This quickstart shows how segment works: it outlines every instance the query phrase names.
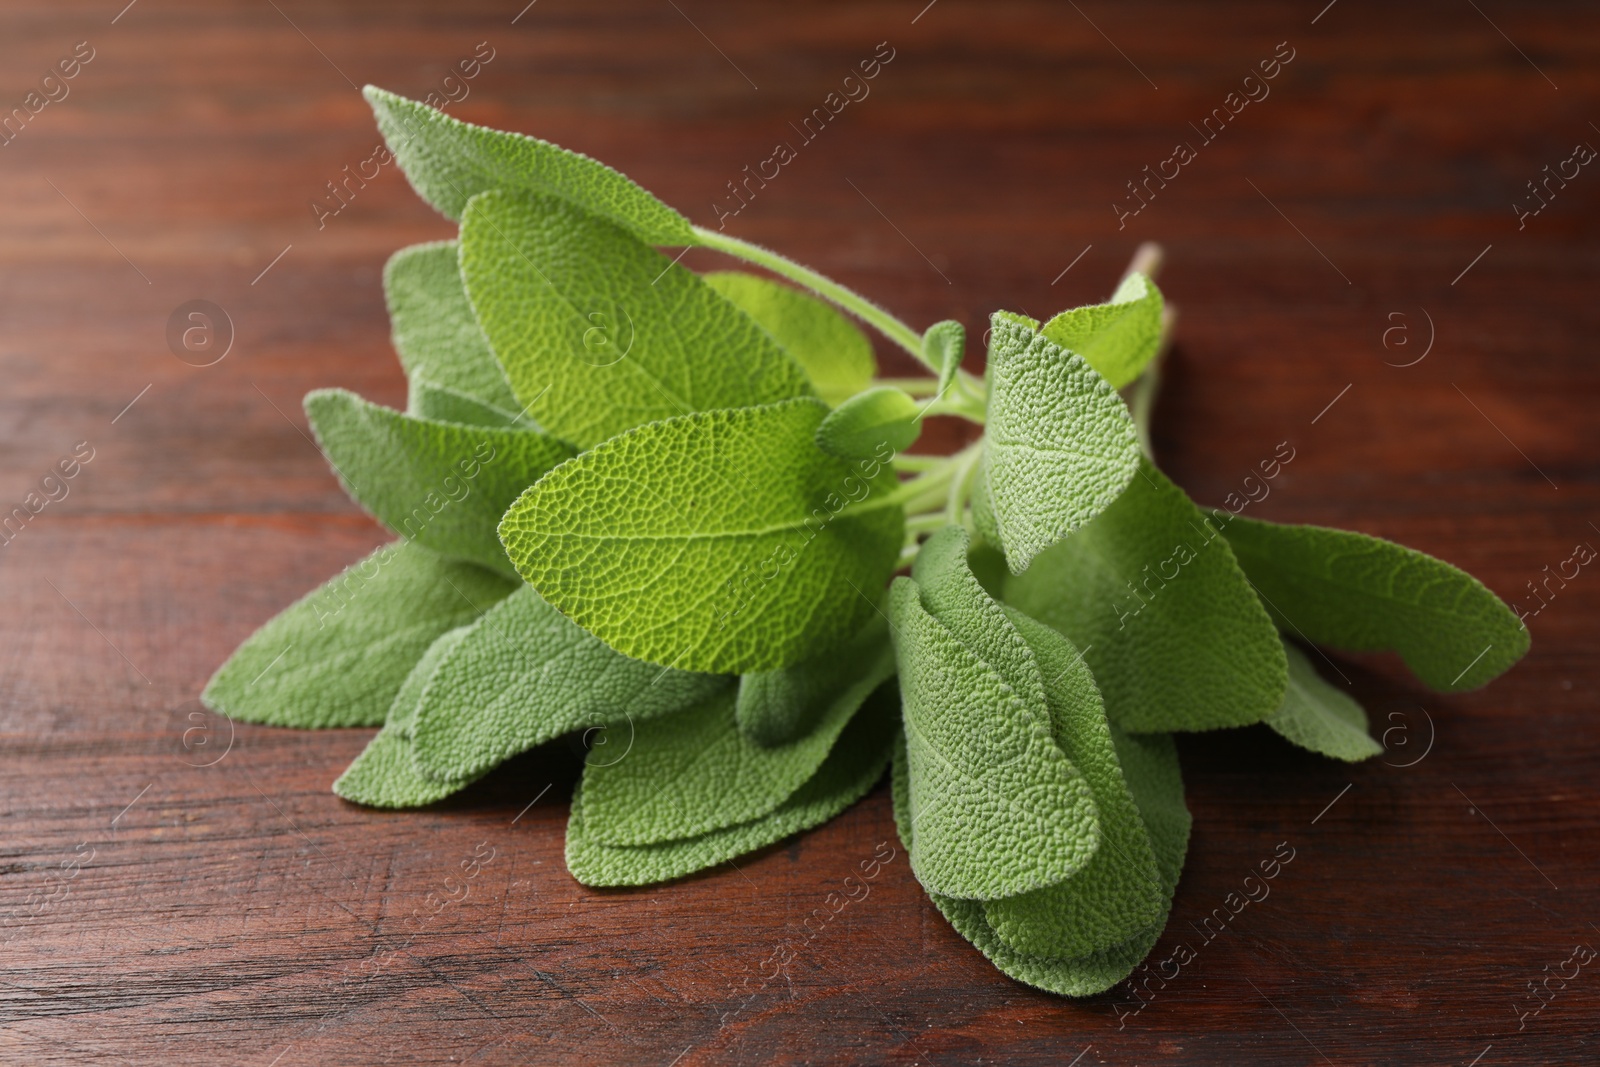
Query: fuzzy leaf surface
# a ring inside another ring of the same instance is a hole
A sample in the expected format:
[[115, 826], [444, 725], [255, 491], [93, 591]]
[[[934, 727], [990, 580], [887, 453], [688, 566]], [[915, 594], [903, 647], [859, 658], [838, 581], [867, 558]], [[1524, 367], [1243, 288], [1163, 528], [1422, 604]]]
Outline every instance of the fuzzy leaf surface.
[[384, 722], [398, 691], [414, 666], [440, 635], [468, 622], [516, 588], [514, 582], [470, 564], [449, 560], [413, 543], [399, 542], [384, 546], [292, 604], [252, 634], [214, 674], [201, 697], [206, 706], [242, 721], [306, 728], [380, 725]]
[[873, 456], [887, 449], [893, 452], [903, 451], [916, 441], [921, 432], [921, 405], [901, 390], [890, 387], [877, 387], [858, 394], [845, 401], [825, 417], [818, 429], [816, 437], [818, 446], [830, 454], [844, 458], [857, 458]]
[[519, 494], [552, 467], [573, 455], [570, 447], [542, 433], [418, 419], [371, 403], [345, 390], [327, 389], [308, 393], [304, 404], [314, 433], [346, 492], [388, 528], [444, 555], [468, 560], [508, 574], [514, 573], [496, 534], [500, 518]]
[[662, 245], [692, 245], [698, 243], [689, 221], [624, 175], [587, 156], [532, 137], [489, 129], [456, 120], [426, 105], [369, 85], [362, 91], [392, 152], [417, 194], [446, 216], [459, 220], [472, 196], [490, 190], [551, 195], [628, 230], [644, 242]]
[[522, 406], [516, 403], [509, 384], [469, 304], [459, 269], [459, 242], [452, 240], [407, 246], [390, 257], [384, 269], [384, 293], [391, 321], [392, 341], [408, 379], [414, 383], [420, 377], [490, 405], [515, 412]]
[[1124, 280], [1108, 302], [1064, 311], [1046, 322], [1040, 332], [1053, 343], [1080, 356], [1116, 389], [1136, 379], [1159, 348], [1162, 328], [1163, 299], [1155, 284], [1143, 273], [1133, 273]]
[[455, 388], [436, 384], [420, 376], [411, 378], [409, 382], [407, 414], [420, 419], [506, 429], [516, 428], [537, 431], [538, 427], [529, 420], [520, 417], [516, 412], [483, 402]]
[[1357, 532], [1306, 525], [1281, 525], [1230, 515], [1224, 531], [1235, 554], [1273, 616], [1287, 630], [1313, 643], [1354, 651], [1395, 651], [1420, 680], [1437, 691], [1459, 691], [1480, 688], [1512, 666], [1529, 648], [1530, 634], [1514, 612], [1476, 578], [1445, 562], [1409, 548]]
[[465, 788], [471, 781], [442, 782], [423, 777], [415, 769], [412, 757], [412, 741], [385, 725], [333, 784], [333, 792], [341, 798], [368, 807], [392, 809], [418, 808], [437, 802]]
[[889, 466], [874, 459], [849, 463], [824, 454], [812, 440], [827, 407], [812, 397], [770, 405], [689, 415], [647, 425], [613, 438], [550, 472], [516, 501], [501, 523], [501, 538], [524, 578], [550, 603], [624, 655], [665, 666], [716, 673], [741, 673], [786, 667], [838, 647], [858, 631], [876, 608], [872, 600], [896, 565], [903, 537], [903, 511], [893, 493], [898, 482]]
[[[1151, 951], [1165, 926], [1187, 848], [1191, 820], [1184, 803], [1176, 751], [1170, 737], [1163, 735], [1132, 735], [1113, 730], [1118, 756], [1154, 848], [1165, 900], [1158, 920], [1122, 944], [1078, 958], [1037, 956], [1016, 951], [997, 935], [988, 921], [983, 901], [957, 899], [930, 891], [929, 896], [949, 922], [1004, 973], [1021, 982], [1062, 995], [1081, 997], [1102, 993], [1127, 977]], [[893, 807], [899, 834], [908, 851], [915, 846], [910, 790], [910, 776], [904, 744], [898, 742], [893, 765]]]
[[798, 361], [819, 396], [832, 407], [868, 387], [878, 371], [870, 340], [832, 305], [796, 288], [738, 270], [702, 274], [705, 282], [751, 317]]
[[1082, 870], [1059, 883], [1013, 897], [985, 903], [985, 917], [998, 936], [1013, 949], [1032, 955], [1075, 958], [1102, 951], [1135, 937], [1162, 916], [1165, 897], [1149, 835], [1124, 777], [1099, 692], [1079, 652], [1057, 631], [1016, 611], [1007, 614], [1033, 650], [1043, 673], [1055, 740], [1088, 782], [1100, 820], [1102, 844]]
[[740, 677], [735, 710], [736, 721], [742, 734], [757, 745], [769, 747], [785, 745], [811, 732], [838, 699], [852, 699], [852, 691], [864, 685], [863, 697], [894, 672], [893, 652], [884, 618], [874, 613], [864, 630], [836, 654], [804, 661], [784, 670], [746, 673]]
[[1307, 656], [1291, 643], [1284, 641], [1288, 667], [1288, 686], [1282, 706], [1265, 720], [1268, 726], [1295, 745], [1334, 758], [1354, 762], [1379, 754], [1384, 748], [1368, 734], [1368, 721], [1365, 711], [1355, 700], [1320, 677]]
[[429, 681], [446, 655], [465, 637], [471, 627], [462, 626], [441, 635], [428, 649], [409, 674], [396, 695], [383, 728], [334, 784], [333, 791], [345, 799], [371, 807], [390, 808], [411, 808], [431, 804], [468, 786], [477, 776], [446, 782], [430, 780], [418, 774], [413, 764], [411, 728], [418, 704]]
[[[1089, 786], [1053, 740], [1037, 661], [1000, 608], [979, 591], [958, 609], [945, 605], [936, 618], [926, 605], [919, 581], [898, 577], [890, 590], [890, 612], [898, 665], [909, 766], [911, 816], [918, 832], [909, 856], [918, 878], [931, 891], [967, 898], [990, 899], [1022, 893], [1058, 882], [1085, 866], [1100, 844], [1098, 820]], [[951, 581], [942, 600], [957, 600], [963, 582]]]
[[960, 369], [964, 353], [965, 331], [960, 322], [953, 320], [943, 320], [929, 327], [925, 332], [922, 339], [923, 354], [933, 366], [937, 368], [938, 380], [937, 396], [943, 397], [956, 378]]
[[1146, 459], [1126, 492], [1094, 521], [1039, 557], [1025, 574], [1006, 578], [1004, 594], [1007, 603], [1063, 632], [1083, 653], [1099, 686], [1112, 722], [1131, 732], [1213, 729], [1259, 722], [1280, 707], [1287, 682], [1283, 646], [1272, 623], [1216, 525]]
[[1013, 573], [1022, 573], [1041, 552], [1094, 518], [1114, 502], [1138, 470], [1140, 455], [1137, 432], [1128, 409], [1114, 389], [1081, 356], [1066, 350], [1037, 332], [1030, 320], [1002, 312], [993, 315], [989, 360], [990, 386], [982, 472], [973, 497], [981, 528], [999, 544]]
[[696, 412], [763, 404], [812, 393], [800, 364], [753, 320], [701, 279], [622, 229], [559, 200], [491, 191], [473, 199], [463, 218], [461, 267], [470, 301], [522, 407], [547, 431], [584, 449], [644, 423]]
[[606, 844], [638, 846], [698, 836], [762, 817], [773, 811], [816, 773], [853, 715], [867, 698], [893, 671], [893, 653], [885, 645], [871, 671], [828, 702], [814, 728], [787, 744], [767, 747], [753, 742], [738, 727], [735, 716], [736, 693], [731, 689], [683, 712], [634, 724], [631, 746], [623, 759], [590, 765], [584, 775], [584, 820], [589, 836]]
[[616, 740], [626, 746], [632, 725], [694, 705], [732, 688], [729, 678], [650, 666], [619, 654], [546, 603], [533, 588], [523, 585], [484, 614], [442, 661], [419, 700], [413, 731], [417, 768], [425, 777], [447, 781], [482, 774], [511, 756], [575, 730], [615, 724]]
[[583, 783], [573, 797], [566, 841], [566, 864], [575, 879], [587, 886], [643, 885], [670, 880], [713, 866], [781, 840], [797, 832], [822, 824], [853, 804], [877, 782], [888, 762], [896, 725], [892, 686], [879, 690], [845, 730], [816, 774], [770, 813], [759, 818], [696, 837], [634, 847], [605, 845], [590, 834], [584, 820]]

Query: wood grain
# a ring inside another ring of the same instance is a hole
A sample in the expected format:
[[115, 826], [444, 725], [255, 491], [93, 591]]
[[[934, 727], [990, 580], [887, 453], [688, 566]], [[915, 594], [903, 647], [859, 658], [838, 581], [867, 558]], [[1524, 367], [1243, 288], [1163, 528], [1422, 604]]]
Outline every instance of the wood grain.
[[[1600, 945], [1599, 661], [1600, 579], [1585, 570], [1533, 618], [1530, 656], [1485, 692], [1442, 698], [1419, 691], [1388, 659], [1337, 657], [1390, 748], [1354, 769], [1297, 753], [1259, 729], [1184, 739], [1182, 753], [1196, 831], [1171, 923], [1151, 960], [1194, 952], [1176, 976], [1076, 1003], [1034, 992], [999, 975], [936, 914], [899, 854], [857, 901], [809, 939], [801, 922], [881, 842], [895, 840], [884, 787], [827, 827], [700, 877], [643, 891], [588, 892], [566, 876], [560, 855], [573, 755], [560, 743], [517, 760], [453, 801], [419, 813], [374, 813], [340, 802], [327, 788], [370, 731], [291, 732], [208, 719], [193, 701], [210, 670], [270, 614], [380, 541], [306, 441], [298, 397], [315, 386], [345, 386], [394, 404], [404, 385], [387, 341], [379, 269], [394, 248], [450, 233], [390, 168], [319, 231], [309, 203], [377, 142], [359, 83], [424, 96], [484, 40], [496, 51], [454, 114], [543, 136], [610, 162], [705, 224], [718, 197], [885, 40], [895, 59], [728, 227], [828, 272], [921, 323], [956, 316], [975, 332], [996, 307], [1043, 314], [1104, 296], [1139, 240], [1167, 244], [1164, 285], [1182, 316], [1155, 432], [1161, 463], [1201, 501], [1218, 502], [1283, 439], [1297, 452], [1254, 515], [1353, 526], [1458, 562], [1510, 599], [1600, 531], [1596, 434], [1600, 176], [1587, 167], [1520, 230], [1512, 203], [1580, 140], [1599, 145], [1600, 18], [1589, 4], [1181, 3], [573, 3], [342, 4], [65, 0], [0, 10], [0, 116], [81, 40], [96, 56], [0, 153], [0, 506], [20, 504], [59, 459], [87, 440], [95, 457], [0, 553], [0, 1059], [32, 1063], [563, 1063], [1538, 1064], [1595, 1062], [1600, 973], [1586, 968], [1537, 1012], [1526, 986], [1557, 971], [1576, 945]], [[1111, 205], [1286, 40], [1295, 58], [1123, 229]], [[168, 314], [195, 297], [226, 308], [237, 335], [225, 360], [196, 369], [167, 351]], [[1202, 923], [1282, 841], [1296, 852], [1271, 889], [1208, 941]], [[467, 857], [492, 853], [463, 899], [433, 914], [428, 900]], [[801, 947], [786, 975], [763, 984], [759, 965], [785, 939]]]

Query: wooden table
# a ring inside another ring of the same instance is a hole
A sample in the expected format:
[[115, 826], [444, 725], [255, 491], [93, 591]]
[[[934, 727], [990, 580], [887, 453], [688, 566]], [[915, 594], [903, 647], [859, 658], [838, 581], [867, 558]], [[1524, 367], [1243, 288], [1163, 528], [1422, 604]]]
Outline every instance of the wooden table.
[[[895, 842], [885, 786], [829, 826], [680, 884], [626, 892], [589, 892], [567, 877], [560, 858], [574, 758], [562, 743], [517, 760], [456, 800], [416, 814], [362, 811], [328, 792], [371, 731], [296, 732], [217, 721], [194, 702], [210, 670], [259, 622], [385, 538], [345, 497], [304, 435], [301, 394], [334, 385], [399, 404], [403, 381], [388, 345], [379, 268], [394, 248], [451, 233], [389, 167], [320, 227], [311, 205], [378, 143], [359, 83], [425, 96], [484, 41], [493, 52], [453, 114], [537, 134], [613, 163], [704, 224], [720, 196], [886, 40], [895, 58], [728, 226], [839, 277], [921, 324], [955, 316], [976, 330], [996, 307], [1042, 314], [1105, 296], [1138, 241], [1166, 243], [1165, 289], [1183, 312], [1155, 434], [1160, 461], [1198, 499], [1216, 504], [1285, 439], [1296, 453], [1255, 515], [1356, 527], [1442, 555], [1532, 609], [1527, 585], [1600, 536], [1598, 172], [1589, 166], [1537, 206], [1526, 185], [1600, 137], [1600, 16], [1590, 4], [1164, 3], [716, 3], [352, 3], [65, 0], [0, 12], [0, 115], [82, 40], [93, 57], [0, 147], [0, 502], [9, 510], [82, 441], [93, 458], [0, 552], [1, 1060], [19, 1063], [509, 1063], [1572, 1064], [1599, 1061], [1600, 965], [1530, 996], [1580, 946], [1600, 946], [1599, 656], [1600, 577], [1585, 569], [1531, 619], [1532, 653], [1486, 692], [1443, 698], [1419, 690], [1389, 659], [1340, 657], [1390, 751], [1355, 768], [1296, 753], [1260, 728], [1186, 739], [1181, 748], [1196, 832], [1159, 961], [1186, 943], [1197, 957], [1142, 1004], [1128, 989], [1074, 1003], [1008, 981], [945, 925], [897, 853], [860, 900], [809, 940], [801, 922], [881, 842]], [[212, 300], [232, 319], [232, 349], [214, 366], [189, 366], [168, 350], [168, 317], [192, 299]], [[1296, 858], [1209, 943], [1198, 924], [1284, 841]], [[1294, 56], [1213, 139], [1194, 129], [1275, 52]], [[423, 903], [473, 851], [494, 856], [460, 902], [429, 916]], [[1134, 216], [1128, 187], [1182, 143], [1195, 154]], [[757, 967], [786, 938], [803, 946], [784, 977], [763, 985]]]

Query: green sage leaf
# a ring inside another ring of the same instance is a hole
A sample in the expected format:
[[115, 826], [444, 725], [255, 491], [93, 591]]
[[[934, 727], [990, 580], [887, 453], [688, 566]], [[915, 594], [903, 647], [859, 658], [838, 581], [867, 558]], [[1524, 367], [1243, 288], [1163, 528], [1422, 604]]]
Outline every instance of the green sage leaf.
[[386, 726], [377, 733], [333, 785], [333, 792], [342, 798], [367, 807], [397, 809], [424, 807], [450, 796], [471, 784], [471, 780], [443, 782], [425, 778], [416, 771], [412, 757], [412, 741]]
[[422, 695], [442, 660], [469, 632], [471, 626], [463, 626], [441, 635], [411, 670], [394, 699], [383, 728], [333, 785], [335, 794], [353, 802], [380, 808], [408, 808], [425, 806], [463, 789], [478, 776], [448, 781], [431, 780], [418, 774], [413, 764], [412, 724]]
[[641, 240], [658, 245], [690, 245], [698, 243], [688, 220], [620, 173], [591, 158], [532, 137], [489, 129], [456, 120], [430, 107], [369, 85], [363, 91], [391, 151], [417, 193], [447, 217], [460, 219], [472, 195], [491, 190], [551, 195], [630, 231]]
[[[638, 846], [699, 836], [762, 817], [775, 810], [817, 772], [853, 715], [877, 685], [861, 682], [829, 704], [814, 729], [785, 745], [758, 745], [739, 731], [734, 712], [736, 695], [731, 689], [693, 708], [672, 715], [633, 724], [631, 746], [623, 758], [589, 764], [584, 775], [583, 814], [587, 835], [605, 844]], [[892, 672], [892, 655], [886, 655], [876, 683]]]
[[[1119, 760], [1154, 849], [1165, 899], [1159, 919], [1127, 941], [1080, 958], [1047, 957], [1018, 952], [999, 937], [987, 920], [984, 901], [963, 900], [929, 891], [930, 897], [954, 928], [1006, 974], [1019, 981], [1057, 994], [1080, 997], [1101, 993], [1128, 977], [1155, 945], [1165, 925], [1186, 852], [1191, 821], [1184, 802], [1176, 749], [1168, 735], [1132, 735], [1113, 730]], [[895, 820], [903, 843], [910, 852], [914, 847], [909, 764], [903, 742], [897, 742], [892, 778]]]
[[[931, 612], [918, 580], [898, 577], [890, 591], [890, 614], [897, 657], [910, 776], [910, 811], [918, 833], [909, 857], [918, 878], [933, 893], [984, 899], [1015, 895], [1058, 882], [1084, 867], [1100, 845], [1098, 818], [1088, 785], [1053, 740], [1038, 662], [1014, 626], [968, 575], [932, 581], [945, 587]], [[952, 553], [923, 568], [923, 577], [935, 579], [949, 565]], [[958, 528], [944, 533], [964, 550], [964, 535]]]
[[827, 821], [862, 797], [883, 774], [897, 727], [893, 686], [881, 688], [851, 721], [816, 774], [767, 816], [695, 837], [641, 846], [611, 846], [594, 839], [584, 821], [583, 783], [573, 797], [566, 841], [566, 864], [575, 879], [587, 886], [644, 885], [676, 878], [717, 865]]
[[868, 457], [879, 454], [886, 449], [893, 452], [905, 451], [921, 434], [921, 408], [915, 400], [901, 390], [889, 387], [877, 387], [858, 394], [845, 401], [825, 417], [817, 430], [816, 439], [818, 447], [833, 455], [849, 459]]
[[740, 271], [709, 272], [701, 276], [707, 284], [750, 316], [798, 361], [819, 396], [833, 407], [869, 386], [878, 372], [872, 346], [866, 335], [829, 304], [801, 290], [752, 274]]
[[448, 631], [435, 640], [408, 675], [394, 699], [385, 720], [384, 727], [395, 729], [407, 741], [414, 739], [414, 729], [418, 711], [425, 692], [437, 673], [440, 666], [482, 620], [481, 614], [476, 620]]
[[404, 680], [437, 637], [472, 620], [515, 588], [514, 583], [473, 565], [449, 560], [413, 543], [400, 542], [384, 546], [283, 610], [246, 640], [212, 677], [200, 698], [208, 707], [242, 721], [307, 728], [382, 725]]
[[516, 412], [519, 408], [503, 371], [477, 321], [466, 295], [460, 272], [458, 242], [453, 240], [413, 245], [393, 254], [384, 268], [384, 292], [391, 320], [392, 341], [408, 379], [414, 384], [420, 376], [437, 385], [453, 389], [483, 403]]
[[1012, 573], [1022, 573], [1040, 552], [1091, 520], [1117, 499], [1138, 469], [1140, 453], [1136, 429], [1127, 408], [1114, 389], [1077, 354], [1065, 350], [1035, 331], [1032, 321], [1002, 312], [993, 315], [989, 362], [990, 389], [982, 471], [974, 492], [975, 515], [985, 534], [1002, 548]]
[[1056, 630], [1013, 610], [1007, 614], [1037, 658], [1044, 678], [1054, 737], [1068, 758], [1083, 774], [1092, 793], [1101, 828], [1102, 843], [1082, 870], [1057, 884], [983, 905], [986, 919], [1000, 939], [1012, 948], [1031, 955], [1075, 958], [1101, 951], [1133, 938], [1161, 917], [1166, 897], [1146, 827], [1124, 777], [1101, 698], [1086, 664], [1071, 643]]
[[1357, 701], [1320, 678], [1306, 655], [1286, 640], [1284, 644], [1288, 667], [1288, 684], [1283, 704], [1265, 721], [1273, 730], [1300, 747], [1341, 760], [1359, 761], [1381, 753], [1384, 748], [1369, 735], [1366, 713]]
[[858, 702], [894, 673], [894, 659], [885, 619], [874, 612], [865, 629], [838, 653], [805, 661], [783, 670], [745, 673], [740, 679], [734, 717], [742, 734], [757, 745], [772, 747], [786, 745], [810, 733], [839, 701]]
[[1515, 613], [1476, 578], [1445, 562], [1397, 544], [1356, 532], [1305, 525], [1280, 525], [1217, 512], [1217, 518], [1233, 550], [1272, 615], [1287, 630], [1313, 643], [1354, 651], [1395, 651], [1422, 682], [1439, 691], [1471, 690], [1486, 684], [1514, 664], [1529, 649], [1529, 632]]
[[1155, 284], [1145, 275], [1137, 272], [1127, 276], [1107, 303], [1077, 308], [1062, 312], [1048, 321], [1040, 331], [1045, 338], [1064, 349], [1079, 355], [1115, 388], [1120, 388], [1137, 378], [1159, 348], [1162, 329], [1163, 299]]
[[826, 708], [816, 728], [785, 745], [758, 745], [743, 734], [733, 714], [734, 691], [727, 691], [692, 709], [635, 724], [629, 753], [618, 760], [590, 764], [584, 771], [584, 820], [589, 836], [608, 845], [646, 845], [702, 835], [766, 816], [810, 780], [869, 693], [878, 686], [859, 685]]
[[835, 649], [860, 630], [898, 559], [905, 523], [888, 463], [874, 458], [847, 464], [818, 450], [812, 438], [827, 409], [819, 400], [803, 398], [770, 405], [690, 415], [647, 425], [613, 438], [551, 471], [517, 500], [500, 525], [501, 538], [522, 575], [546, 600], [623, 655], [686, 670], [733, 674], [782, 668]]
[[1259, 722], [1277, 710], [1283, 700], [1287, 668], [1279, 635], [1214, 522], [1146, 459], [1127, 491], [1098, 518], [1040, 556], [1026, 573], [1005, 580], [1004, 598], [1021, 611], [1056, 628], [1081, 649], [1098, 682], [1111, 722], [1133, 732], [1211, 729]]
[[420, 377], [412, 377], [409, 383], [407, 414], [420, 419], [508, 429], [514, 428], [537, 431], [538, 427], [514, 412], [486, 403], [454, 388], [435, 384]]
[[518, 399], [541, 427], [584, 449], [641, 424], [694, 412], [761, 404], [811, 394], [802, 367], [752, 319], [699, 278], [621, 228], [559, 200], [492, 192], [474, 198], [463, 217], [461, 266], [471, 303]]
[[439, 665], [419, 701], [413, 732], [417, 770], [429, 779], [454, 780], [481, 774], [513, 755], [578, 729], [616, 724], [617, 742], [627, 745], [631, 725], [694, 705], [732, 688], [731, 678], [660, 668], [620, 655], [549, 605], [530, 586], [522, 585], [483, 615]]
[[922, 348], [924, 356], [933, 367], [937, 368], [938, 384], [937, 396], [942, 397], [958, 375], [964, 354], [965, 330], [960, 322], [953, 320], [943, 320], [929, 327], [922, 337]]
[[547, 471], [573, 454], [569, 447], [541, 433], [423, 420], [378, 406], [344, 390], [326, 389], [307, 394], [305, 406], [313, 431], [346, 492], [392, 531], [443, 554], [472, 561], [508, 574], [514, 573], [495, 532], [501, 517], [518, 495]]

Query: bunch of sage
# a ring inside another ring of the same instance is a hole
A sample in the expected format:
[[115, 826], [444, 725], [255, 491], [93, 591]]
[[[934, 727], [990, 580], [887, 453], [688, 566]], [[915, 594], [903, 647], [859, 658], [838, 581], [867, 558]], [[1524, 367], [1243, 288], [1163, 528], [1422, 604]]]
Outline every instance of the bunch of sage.
[[[1395, 651], [1422, 681], [1441, 691], [1477, 688], [1508, 668], [1529, 645], [1518, 617], [1473, 577], [1422, 553], [1354, 532], [1267, 523], [1197, 506], [1155, 467], [1142, 440], [1165, 330], [1163, 297], [1147, 273], [1132, 269], [1107, 303], [1067, 310], [1044, 323], [996, 311], [982, 378], [961, 370], [966, 331], [952, 320], [919, 332], [843, 286], [775, 253], [694, 224], [616, 171], [538, 139], [475, 127], [373, 87], [366, 93], [393, 154], [418, 194], [460, 226], [458, 239], [401, 249], [383, 275], [395, 344], [410, 387], [404, 413], [331, 389], [306, 397], [309, 423], [344, 489], [399, 537], [268, 621], [216, 672], [203, 698], [239, 720], [300, 727], [383, 727], [333, 787], [352, 802], [381, 807], [424, 806], [462, 789], [513, 755], [578, 730], [597, 740], [572, 800], [565, 856], [574, 878], [593, 886], [657, 883], [712, 866], [826, 821], [866, 794], [892, 762], [894, 811], [915, 874], [953, 925], [1013, 978], [1067, 995], [1097, 993], [1128, 975], [1161, 934], [1182, 866], [1190, 828], [1172, 733], [1264, 723], [1295, 744], [1346, 761], [1378, 753], [1359, 704], [1320, 678], [1302, 646]], [[984, 427], [976, 442], [951, 457], [910, 454], [925, 418], [964, 417]], [[926, 378], [880, 380], [871, 344], [851, 318], [873, 327], [928, 368]], [[691, 272], [659, 248], [711, 247], [765, 272]]]

